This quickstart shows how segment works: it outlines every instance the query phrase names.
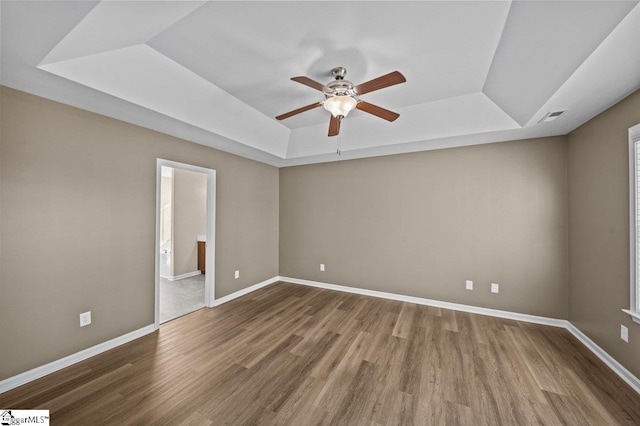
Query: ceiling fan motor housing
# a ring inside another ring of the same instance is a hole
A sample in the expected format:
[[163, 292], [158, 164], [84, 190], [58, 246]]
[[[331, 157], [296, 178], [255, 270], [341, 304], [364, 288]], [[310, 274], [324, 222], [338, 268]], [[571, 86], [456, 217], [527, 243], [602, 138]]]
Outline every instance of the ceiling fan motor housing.
[[354, 87], [353, 83], [349, 81], [345, 80], [337, 80], [330, 82], [326, 86], [331, 90], [327, 93], [324, 94], [328, 96], [340, 95], [355, 96]]
[[336, 79], [325, 86], [331, 90], [325, 93], [325, 97], [336, 96], [355, 96], [354, 85], [353, 83], [349, 81], [344, 79], [347, 71], [344, 67], [337, 67], [332, 69], [332, 73]]

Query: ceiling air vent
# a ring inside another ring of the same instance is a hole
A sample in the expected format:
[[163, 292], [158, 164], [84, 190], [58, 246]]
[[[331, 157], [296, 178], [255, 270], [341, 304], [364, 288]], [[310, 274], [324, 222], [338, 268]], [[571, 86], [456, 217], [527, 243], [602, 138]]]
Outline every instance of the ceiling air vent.
[[567, 111], [565, 110], [561, 111], [556, 111], [547, 113], [538, 123], [549, 122], [556, 120], [562, 114]]

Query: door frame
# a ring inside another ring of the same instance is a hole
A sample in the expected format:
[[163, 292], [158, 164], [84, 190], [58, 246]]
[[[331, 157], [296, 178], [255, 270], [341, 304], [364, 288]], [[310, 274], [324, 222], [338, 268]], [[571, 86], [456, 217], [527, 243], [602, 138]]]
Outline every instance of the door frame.
[[205, 306], [210, 307], [214, 306], [215, 296], [215, 224], [216, 202], [216, 170], [165, 159], [157, 158], [156, 177], [156, 218], [155, 241], [155, 303], [154, 326], [156, 330], [159, 328], [160, 282], [160, 229], [162, 166], [195, 172], [204, 173], [207, 177], [206, 210], [206, 263], [205, 286]]

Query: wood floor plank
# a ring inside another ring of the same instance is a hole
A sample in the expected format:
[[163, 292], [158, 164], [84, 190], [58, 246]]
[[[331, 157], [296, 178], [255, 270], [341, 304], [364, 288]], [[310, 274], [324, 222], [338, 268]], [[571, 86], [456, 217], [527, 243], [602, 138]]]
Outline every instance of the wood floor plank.
[[551, 362], [541, 355], [539, 348], [534, 344], [522, 329], [518, 327], [510, 329], [511, 337], [516, 347], [519, 354], [521, 355], [538, 386], [542, 390], [566, 396], [568, 392], [561, 381], [557, 380], [558, 376], [557, 371], [551, 359]]
[[379, 364], [384, 364], [384, 360], [382, 358], [384, 353], [384, 348], [387, 340], [392, 334], [395, 324], [397, 315], [391, 312], [383, 312], [382, 317], [376, 317], [377, 325], [376, 332], [371, 333], [373, 337], [372, 341], [367, 350], [364, 356], [364, 359], [370, 362], [375, 362]]
[[320, 392], [313, 405], [317, 407], [325, 405], [330, 413], [338, 406], [348, 391], [351, 382], [357, 373], [357, 369], [363, 359], [364, 349], [370, 337], [370, 333], [359, 332], [357, 336], [352, 342], [340, 363], [336, 367], [331, 373], [324, 388]]
[[509, 326], [505, 328], [507, 334], [513, 342], [515, 349], [514, 356], [508, 358], [504, 361], [509, 364], [511, 368], [512, 374], [511, 373], [512, 383], [519, 389], [526, 389], [526, 395], [534, 400], [538, 403], [545, 404], [547, 400], [542, 390], [536, 381], [534, 374], [527, 374], [529, 368], [525, 360], [526, 355], [519, 352], [518, 340], [514, 333], [519, 333], [516, 328]]
[[450, 331], [456, 332], [458, 331], [457, 320], [456, 316], [460, 313], [452, 310], [442, 309], [441, 314], [443, 329]]
[[164, 324], [157, 332], [0, 395], [0, 408], [48, 408], [56, 425], [119, 424], [260, 425], [501, 425], [640, 425], [640, 396], [565, 330], [545, 326], [279, 282], [215, 308], [204, 309]]
[[372, 398], [362, 398], [362, 395], [369, 395], [375, 392], [377, 372], [380, 366], [363, 360], [361, 361], [351, 382], [343, 397], [338, 401], [339, 403], [331, 413], [331, 417], [328, 421], [332, 424], [341, 424], [348, 425], [363, 424], [367, 423], [374, 408], [376, 401]]
[[310, 411], [312, 403], [326, 383], [324, 380], [320, 380], [310, 376], [308, 376], [304, 381], [283, 403], [277, 413], [274, 424], [279, 425], [296, 424], [296, 415]]
[[407, 303], [403, 305], [399, 316], [393, 331], [392, 335], [398, 337], [407, 339], [412, 329], [415, 325], [416, 307], [418, 305]]

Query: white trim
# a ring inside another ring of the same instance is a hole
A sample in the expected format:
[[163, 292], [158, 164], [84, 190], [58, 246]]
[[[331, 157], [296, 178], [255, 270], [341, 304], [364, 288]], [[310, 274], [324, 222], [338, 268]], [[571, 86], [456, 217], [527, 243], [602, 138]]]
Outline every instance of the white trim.
[[203, 274], [202, 273], [201, 271], [197, 270], [198, 271], [194, 271], [179, 275], [176, 276], [172, 276], [162, 277], [167, 279], [170, 281], [176, 281], [187, 278], [199, 275]]
[[638, 281], [638, 251], [640, 247], [637, 247], [638, 233], [637, 225], [638, 211], [638, 202], [637, 197], [638, 189], [637, 185], [638, 179], [638, 167], [636, 155], [636, 144], [640, 142], [640, 123], [628, 129], [629, 137], [629, 191], [630, 195], [629, 202], [630, 211], [629, 216], [630, 248], [630, 301], [628, 310], [623, 309], [624, 312], [630, 314], [635, 322], [640, 323], [640, 291]]
[[636, 312], [630, 311], [632, 310], [622, 309], [622, 311], [630, 315], [631, 316], [633, 321], [640, 324], [640, 314]]
[[78, 352], [68, 356], [0, 381], [0, 394], [32, 381], [40, 378], [104, 352], [154, 332], [155, 328], [153, 324], [147, 326]]
[[639, 394], [640, 394], [640, 380], [632, 373], [610, 355], [576, 327], [567, 320], [567, 330], [573, 334], [577, 339], [599, 358], [612, 370]]
[[488, 308], [473, 306], [411, 296], [397, 294], [346, 286], [293, 278], [287, 277], [280, 277], [281, 281], [333, 290], [393, 300], [448, 309], [521, 321], [558, 327], [566, 328], [566, 320], [545, 317], [499, 310]]
[[160, 275], [159, 271], [160, 223], [160, 213], [161, 208], [160, 203], [161, 194], [162, 166], [206, 174], [207, 176], [207, 189], [206, 212], [207, 227], [206, 234], [206, 262], [205, 287], [205, 306], [210, 307], [214, 306], [215, 298], [215, 225], [216, 203], [216, 170], [178, 162], [157, 158], [156, 183], [156, 213], [155, 262], [155, 305], [154, 324], [156, 329], [160, 327], [159, 310], [159, 304], [160, 294], [159, 283]]
[[160, 319], [159, 315], [160, 295], [160, 238], [161, 232], [160, 228], [161, 224], [161, 195], [162, 173], [162, 167], [160, 163], [160, 159], [157, 159], [156, 172], [156, 189], [155, 216], [156, 223], [155, 226], [155, 242], [154, 246], [155, 256], [154, 255], [155, 262], [154, 277], [155, 281], [154, 310], [154, 328], [159, 329]]
[[215, 226], [216, 222], [216, 205], [217, 183], [217, 171], [212, 169], [208, 169], [207, 180], [207, 198], [206, 202], [207, 220], [207, 227], [205, 247], [206, 251], [205, 267], [207, 272], [205, 275], [205, 303], [207, 307], [213, 307], [215, 299], [215, 284], [216, 264], [215, 260], [216, 246], [216, 230]]
[[214, 300], [214, 306], [218, 306], [257, 290], [264, 287], [282, 280], [280, 276], [276, 276], [248, 287], [237, 291], [221, 298]]

